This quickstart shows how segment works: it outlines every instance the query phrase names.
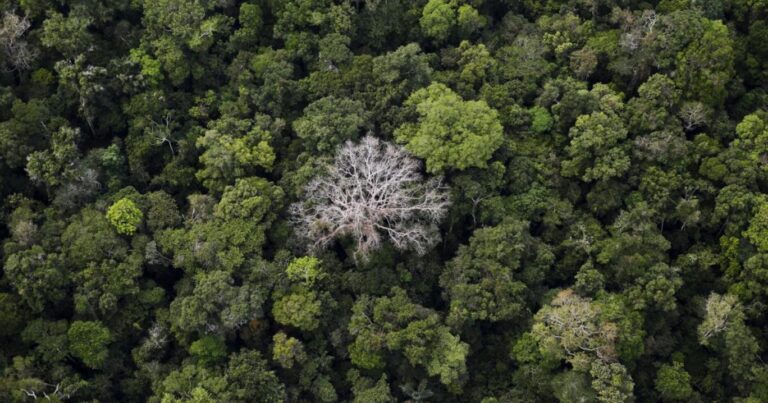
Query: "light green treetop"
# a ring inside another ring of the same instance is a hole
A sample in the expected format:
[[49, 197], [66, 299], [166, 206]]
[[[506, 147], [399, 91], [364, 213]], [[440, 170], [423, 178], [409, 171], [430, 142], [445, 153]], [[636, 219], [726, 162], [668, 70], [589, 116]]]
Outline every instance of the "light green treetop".
[[497, 111], [489, 107], [485, 101], [466, 101], [442, 83], [433, 83], [428, 87], [415, 91], [404, 104], [415, 109], [419, 117], [417, 123], [406, 123], [395, 130], [395, 136], [398, 142], [405, 143], [408, 151], [426, 160], [427, 172], [438, 173], [448, 169], [462, 170], [472, 167], [485, 168], [493, 153], [501, 146], [503, 139], [503, 129], [498, 117]]
[[133, 201], [127, 198], [124, 198], [119, 200], [110, 207], [107, 212], [107, 217], [111, 224], [114, 226], [118, 233], [129, 235], [133, 235], [136, 231], [143, 218], [143, 214]]

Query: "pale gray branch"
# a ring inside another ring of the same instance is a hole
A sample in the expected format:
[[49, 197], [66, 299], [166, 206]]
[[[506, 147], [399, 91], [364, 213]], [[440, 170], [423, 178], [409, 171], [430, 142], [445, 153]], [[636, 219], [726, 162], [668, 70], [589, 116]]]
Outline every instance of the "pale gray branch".
[[369, 134], [358, 144], [348, 142], [338, 150], [333, 165], [327, 168], [327, 172], [316, 177], [304, 187], [305, 200], [290, 207], [292, 220], [298, 234], [309, 241], [313, 249], [326, 248], [335, 238], [351, 236], [357, 243], [357, 253], [364, 258], [372, 251], [378, 248], [386, 237], [397, 249], [411, 249], [422, 255], [439, 240], [436, 225], [443, 218], [449, 205], [448, 196], [440, 178], [423, 179], [420, 173], [421, 162], [409, 155], [402, 147], [380, 141]]

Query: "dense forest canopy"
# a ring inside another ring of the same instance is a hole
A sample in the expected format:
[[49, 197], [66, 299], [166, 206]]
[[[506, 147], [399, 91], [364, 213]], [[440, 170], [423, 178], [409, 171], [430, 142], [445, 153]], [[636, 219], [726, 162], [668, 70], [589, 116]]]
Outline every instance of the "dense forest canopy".
[[768, 402], [768, 0], [0, 0], [0, 349], [0, 402], [481, 402]]

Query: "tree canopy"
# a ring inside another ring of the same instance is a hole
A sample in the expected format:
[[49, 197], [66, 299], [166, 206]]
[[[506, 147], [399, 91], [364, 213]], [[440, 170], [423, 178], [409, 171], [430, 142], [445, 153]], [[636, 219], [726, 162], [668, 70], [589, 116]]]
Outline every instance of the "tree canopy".
[[191, 402], [510, 403], [559, 402], [768, 402], [768, 0], [0, 0], [0, 402]]

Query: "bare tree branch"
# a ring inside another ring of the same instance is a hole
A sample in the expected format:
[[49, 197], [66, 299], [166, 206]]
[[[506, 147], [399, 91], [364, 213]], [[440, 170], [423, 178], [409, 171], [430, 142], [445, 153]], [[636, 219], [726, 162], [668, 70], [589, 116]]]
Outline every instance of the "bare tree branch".
[[298, 234], [312, 242], [312, 249], [324, 248], [339, 237], [350, 236], [357, 242], [357, 253], [364, 258], [380, 246], [386, 237], [397, 249], [412, 249], [422, 255], [439, 240], [436, 225], [444, 216], [449, 204], [448, 196], [439, 178], [424, 180], [420, 174], [421, 163], [410, 155], [401, 147], [380, 141], [368, 134], [359, 144], [348, 142], [338, 150], [334, 163], [327, 172], [316, 177], [304, 189], [307, 199], [303, 202], [292, 205], [290, 209], [292, 220]]
[[688, 102], [684, 104], [679, 112], [679, 116], [683, 122], [685, 131], [689, 132], [697, 128], [707, 125], [709, 112], [706, 106], [700, 102]]
[[6, 57], [0, 58], [0, 60], [5, 59], [0, 65], [7, 71], [24, 70], [29, 69], [31, 62], [37, 57], [37, 52], [29, 46], [22, 38], [25, 33], [31, 26], [30, 21], [25, 17], [21, 17], [9, 12], [5, 12], [0, 23], [0, 48]]

